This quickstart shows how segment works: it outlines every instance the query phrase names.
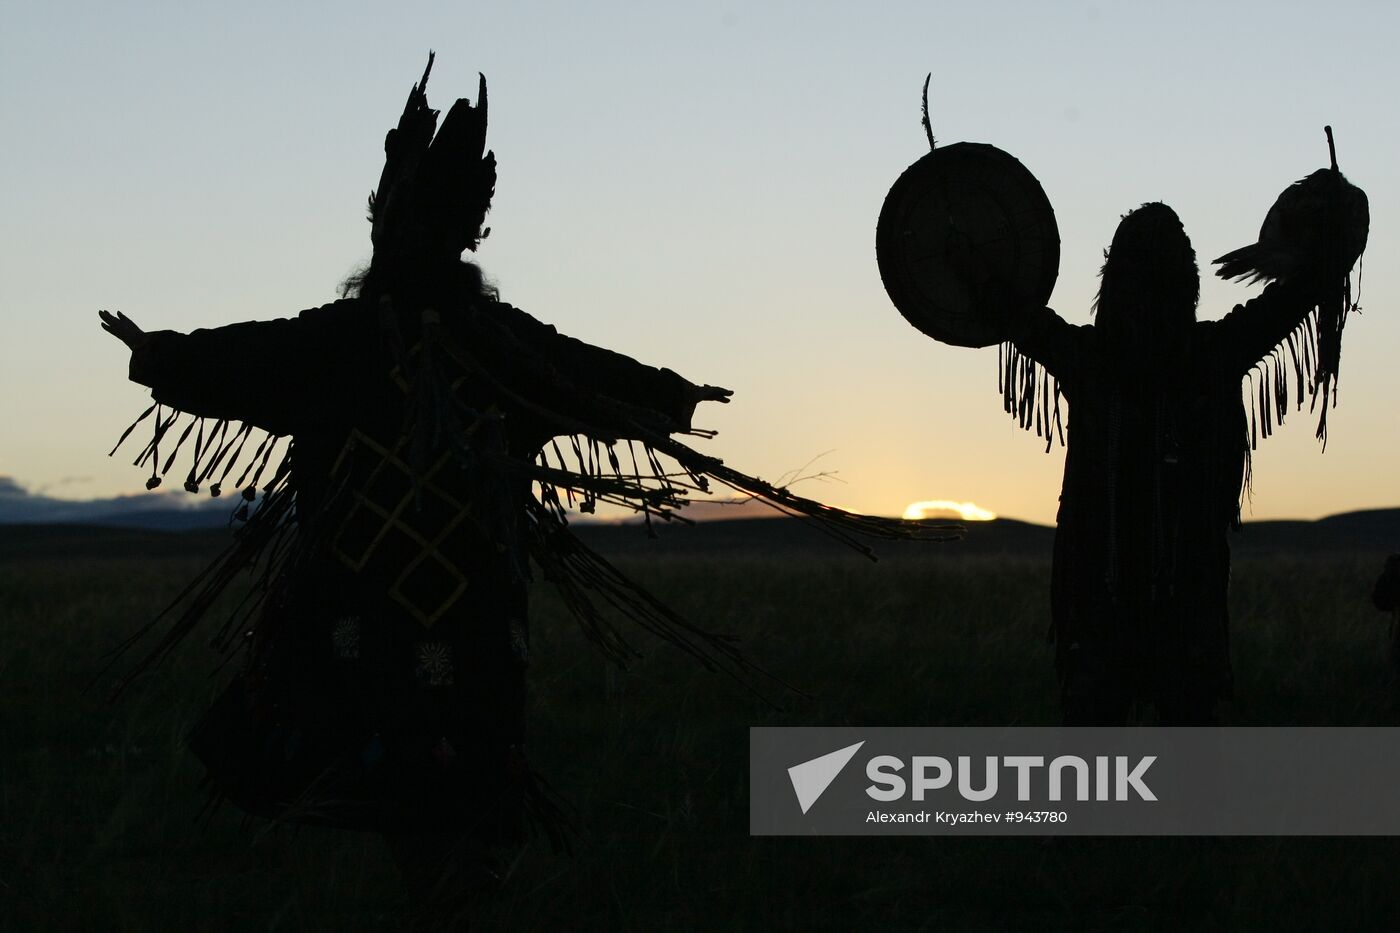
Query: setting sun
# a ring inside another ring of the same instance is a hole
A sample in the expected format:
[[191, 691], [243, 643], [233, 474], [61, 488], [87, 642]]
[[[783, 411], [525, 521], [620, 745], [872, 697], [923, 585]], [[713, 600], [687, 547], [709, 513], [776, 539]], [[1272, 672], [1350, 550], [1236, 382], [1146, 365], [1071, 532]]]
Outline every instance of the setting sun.
[[965, 521], [990, 521], [997, 517], [996, 513], [979, 507], [972, 502], [959, 502], [948, 500], [931, 500], [912, 503], [904, 510], [903, 519], [910, 520], [956, 517]]

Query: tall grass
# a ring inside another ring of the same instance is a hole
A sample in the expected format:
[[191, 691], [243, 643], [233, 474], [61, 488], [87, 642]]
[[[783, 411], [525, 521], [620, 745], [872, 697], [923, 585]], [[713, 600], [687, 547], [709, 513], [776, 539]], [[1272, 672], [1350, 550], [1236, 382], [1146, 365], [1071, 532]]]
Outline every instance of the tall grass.
[[[747, 728], [752, 725], [815, 724], [892, 725], [1049, 724], [1058, 720], [1050, 648], [1046, 643], [1048, 561], [958, 554], [945, 548], [871, 565], [855, 559], [633, 558], [625, 567], [689, 617], [743, 636], [751, 656], [806, 695], [760, 684], [774, 704], [640, 636], [648, 657], [623, 673], [590, 650], [544, 586], [536, 592], [530, 751], [535, 764], [572, 806], [579, 833], [574, 856], [554, 855], [541, 839], [503, 854], [509, 881], [480, 917], [480, 928], [561, 931], [763, 930], [1132, 929], [1168, 926], [1387, 928], [1400, 916], [1400, 888], [1392, 881], [1400, 843], [1386, 839], [1206, 839], [750, 838], [747, 834]], [[22, 561], [0, 564], [0, 930], [371, 930], [396, 928], [411, 914], [384, 846], [376, 837], [247, 823], [230, 808], [199, 824], [199, 771], [182, 738], [227, 675], [197, 637], [114, 706], [92, 683], [112, 645], [156, 612], [200, 565], [195, 559]], [[1226, 717], [1237, 724], [1398, 724], [1400, 711], [1386, 662], [1386, 622], [1366, 601], [1380, 555], [1239, 561], [1232, 592], [1237, 696]]]

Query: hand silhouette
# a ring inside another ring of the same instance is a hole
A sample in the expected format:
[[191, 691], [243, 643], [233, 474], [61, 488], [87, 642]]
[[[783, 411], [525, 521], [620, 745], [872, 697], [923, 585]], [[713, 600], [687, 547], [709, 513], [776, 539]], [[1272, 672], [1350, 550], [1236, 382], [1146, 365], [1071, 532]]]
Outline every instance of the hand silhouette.
[[733, 390], [709, 385], [693, 386], [690, 395], [695, 403], [706, 401], [714, 401], [727, 404], [733, 394]]
[[121, 312], [114, 313], [104, 310], [98, 310], [102, 328], [123, 342], [130, 350], [135, 351], [147, 343], [149, 339], [148, 334], [139, 328], [134, 322]]

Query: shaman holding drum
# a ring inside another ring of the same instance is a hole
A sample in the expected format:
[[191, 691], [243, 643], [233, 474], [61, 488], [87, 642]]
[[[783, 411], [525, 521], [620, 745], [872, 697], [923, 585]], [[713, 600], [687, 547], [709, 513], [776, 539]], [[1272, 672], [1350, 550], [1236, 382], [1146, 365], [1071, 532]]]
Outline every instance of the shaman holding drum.
[[[1093, 324], [1074, 327], [1045, 305], [1054, 285], [1059, 247], [1052, 209], [1041, 188], [1019, 162], [994, 147], [963, 144], [931, 151], [894, 184], [882, 211], [877, 241], [882, 276], [893, 302], [912, 323], [939, 341], [964, 346], [1001, 345], [999, 379], [1005, 410], [1051, 445], [1056, 436], [1068, 447], [1054, 543], [1051, 617], [1064, 716], [1068, 724], [1117, 724], [1127, 721], [1135, 704], [1153, 707], [1161, 724], [1213, 723], [1219, 702], [1231, 693], [1227, 598], [1230, 558], [1227, 533], [1239, 524], [1241, 498], [1249, 486], [1251, 449], [1306, 395], [1321, 403], [1320, 437], [1339, 362], [1341, 325], [1352, 306], [1348, 273], [1365, 244], [1368, 219], [1365, 196], [1332, 166], [1288, 188], [1270, 212], [1258, 243], [1220, 258], [1222, 276], [1275, 281], [1219, 321], [1196, 320], [1200, 283], [1195, 253], [1175, 211], [1161, 203], [1147, 203], [1123, 216], [1104, 258]], [[1069, 402], [1068, 422], [1061, 420], [1061, 400]]]

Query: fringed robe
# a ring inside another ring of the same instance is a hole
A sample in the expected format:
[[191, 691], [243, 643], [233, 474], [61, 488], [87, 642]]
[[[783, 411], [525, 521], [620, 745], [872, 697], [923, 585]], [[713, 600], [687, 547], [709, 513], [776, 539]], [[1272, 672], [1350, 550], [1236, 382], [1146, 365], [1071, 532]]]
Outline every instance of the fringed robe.
[[[1318, 289], [1295, 282], [1279, 282], [1219, 321], [1193, 323], [1173, 341], [1134, 351], [1110, 344], [1096, 325], [1072, 326], [1046, 307], [1015, 317], [1012, 337], [1016, 350], [1047, 368], [1069, 403], [1068, 448], [1057, 520], [1052, 577], [1052, 627], [1066, 707], [1084, 701], [1208, 704], [1229, 694], [1232, 682], [1228, 646], [1229, 529], [1236, 527], [1252, 442], [1251, 423], [1241, 399], [1241, 380], [1301, 326], [1318, 299]], [[1275, 393], [1269, 392], [1254, 417], [1268, 420]], [[1264, 366], [1260, 378], [1288, 378]]]
[[[348, 298], [286, 320], [237, 324], [189, 333], [157, 332], [132, 357], [131, 378], [152, 388], [156, 401], [197, 416], [242, 421], [293, 439], [287, 472], [298, 544], [248, 630], [249, 663], [207, 715], [191, 739], [215, 791], [251, 813], [298, 821], [394, 832], [451, 829], [489, 838], [510, 837], [537, 790], [523, 756], [525, 690], [530, 476], [520, 471], [560, 429], [533, 412], [569, 413], [587, 393], [615, 398], [663, 433], [688, 429], [694, 406], [693, 386], [677, 374], [568, 338], [511, 306], [494, 302], [441, 315], [441, 326], [490, 369], [490, 379], [443, 358], [406, 374], [401, 363], [424, 351], [418, 321]], [[408, 408], [435, 391], [451, 392], [477, 417], [457, 424], [429, 424]], [[431, 372], [443, 386], [411, 386]], [[535, 378], [541, 368], [563, 376], [554, 382]]]

